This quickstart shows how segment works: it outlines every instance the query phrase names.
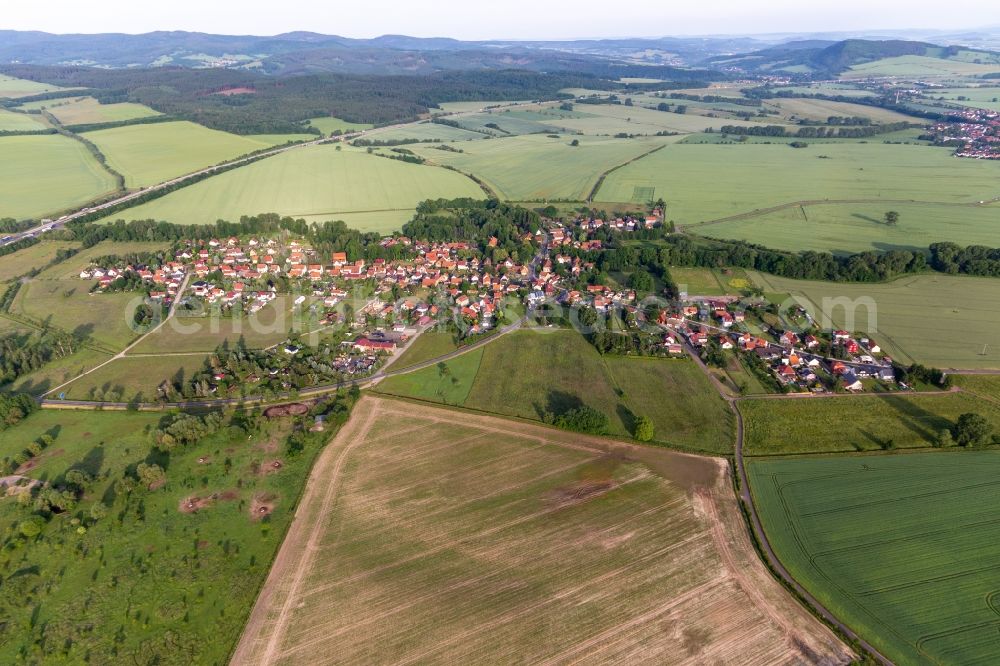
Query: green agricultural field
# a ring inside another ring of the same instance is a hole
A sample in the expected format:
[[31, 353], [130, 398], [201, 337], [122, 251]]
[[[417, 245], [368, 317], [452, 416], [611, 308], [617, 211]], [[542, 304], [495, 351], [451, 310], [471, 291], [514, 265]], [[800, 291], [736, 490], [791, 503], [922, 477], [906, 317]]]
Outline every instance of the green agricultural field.
[[175, 355], [126, 357], [115, 360], [98, 370], [80, 378], [62, 390], [70, 400], [91, 400], [155, 402], [157, 398], [157, 388], [165, 381], [175, 381], [179, 378], [186, 378], [203, 369], [208, 355], [199, 353], [192, 355]]
[[40, 115], [32, 115], [0, 109], [0, 132], [9, 131], [15, 131], [19, 132], [28, 131], [35, 131], [48, 129], [48, 125]]
[[894, 111], [866, 105], [817, 99], [792, 98], [769, 100], [765, 101], [765, 108], [778, 111], [783, 117], [789, 120], [797, 120], [801, 119], [826, 122], [830, 116], [857, 117], [866, 117], [878, 124], [886, 123], [905, 122], [923, 123], [927, 121]]
[[997, 283], [996, 279], [938, 275], [908, 276], [888, 283], [874, 284], [841, 284], [792, 280], [751, 272], [753, 281], [769, 293], [790, 294], [828, 328], [834, 327], [867, 332], [889, 353], [903, 363], [918, 362], [942, 368], [1000, 369], [1000, 311], [996, 306]]
[[32, 270], [46, 265], [55, 259], [58, 252], [79, 247], [79, 243], [60, 241], [44, 241], [40, 243], [6, 256], [0, 259], [0, 282], [5, 282], [26, 274]]
[[[452, 166], [482, 179], [503, 198], [513, 200], [564, 199], [578, 201], [586, 199], [602, 173], [673, 140], [672, 138], [624, 139], [562, 135], [558, 138], [536, 135], [464, 143], [460, 146], [464, 153], [454, 153], [438, 150], [431, 146], [413, 146], [414, 151], [436, 163]], [[579, 146], [570, 145], [573, 140], [579, 140]]]
[[[711, 127], [717, 128], [723, 125], [758, 126], [763, 123], [722, 118], [710, 118], [692, 113], [684, 114], [669, 112], [663, 112], [638, 106], [614, 105], [610, 104], [590, 105], [577, 104], [575, 110], [588, 114], [586, 118], [560, 120], [557, 124], [563, 127], [590, 135], [612, 135], [620, 133], [652, 135], [661, 132], [674, 132], [683, 133], [702, 132]], [[770, 118], [764, 124], [783, 124], [781, 120]], [[685, 104], [684, 100], [668, 100], [661, 100], [673, 104]]]
[[749, 213], [793, 202], [834, 200], [879, 202], [897, 200], [970, 203], [997, 197], [1000, 164], [954, 158], [948, 149], [923, 146], [850, 143], [811, 144], [800, 150], [783, 144], [709, 145], [674, 144], [610, 174], [595, 197], [597, 202], [630, 202], [652, 188], [668, 202], [668, 216], [683, 225]]
[[1000, 72], [1000, 64], [980, 64], [950, 59], [949, 60], [923, 56], [909, 55], [889, 58], [854, 66], [840, 76], [844, 79], [853, 79], [873, 77], [892, 77], [949, 78], [971, 76]]
[[80, 97], [78, 98], [64, 98], [26, 103], [17, 108], [25, 110], [36, 110], [43, 109], [55, 116], [58, 121], [64, 125], [69, 125], [114, 122], [153, 117], [161, 114], [143, 105], [130, 103], [101, 104], [95, 99], [91, 97]]
[[477, 112], [489, 107], [506, 106], [517, 103], [508, 101], [484, 100], [486, 101], [470, 101], [448, 102], [438, 104], [439, 108], [448, 113], [464, 113]]
[[[924, 251], [933, 243], [947, 240], [963, 245], [981, 245], [992, 247], [1000, 246], [1000, 225], [996, 224], [1000, 210], [1000, 204], [977, 205], [893, 203], [842, 203], [833, 204], [792, 205], [779, 210], [729, 221], [688, 227], [689, 231], [709, 237], [744, 241], [790, 251], [811, 250], [844, 253], [892, 249]], [[889, 209], [900, 213], [900, 220], [894, 227], [885, 224], [884, 215]]]
[[151, 218], [179, 223], [208, 224], [220, 219], [236, 220], [242, 215], [276, 212], [315, 221], [349, 218], [352, 214], [365, 214], [369, 223], [364, 229], [388, 232], [398, 228], [398, 221], [410, 218], [417, 203], [428, 198], [483, 197], [482, 191], [472, 180], [452, 171], [377, 157], [358, 149], [344, 148], [340, 150], [328, 145], [301, 148], [210, 178], [143, 205], [115, 214], [113, 218], [143, 219]]
[[18, 79], [4, 75], [0, 75], [0, 98], [15, 98], [26, 97], [49, 92], [59, 91], [64, 89], [57, 86], [35, 82], [28, 80]]
[[964, 106], [1000, 111], [1000, 87], [966, 87], [968, 88], [930, 89], [925, 93], [925, 97], [930, 99], [947, 101]]
[[275, 137], [257, 138], [240, 136], [206, 128], [190, 122], [180, 121], [166, 123], [133, 125], [85, 133], [86, 138], [95, 143], [108, 159], [108, 164], [125, 176], [129, 188], [149, 186], [274, 145]]
[[825, 83], [817, 83], [806, 86], [794, 86], [775, 88], [775, 92], [789, 92], [795, 94], [805, 94], [809, 95], [816, 94], [835, 96], [860, 97], [874, 97], [878, 95], [875, 92], [856, 88], [847, 84]]
[[80, 142], [58, 135], [0, 137], [0, 202], [0, 217], [11, 217], [19, 219], [41, 217], [84, 204], [100, 196], [115, 191], [115, 182]]
[[312, 127], [319, 130], [323, 135], [328, 136], [339, 129], [342, 132], [347, 133], [358, 130], [370, 129], [373, 125], [362, 123], [353, 123], [333, 117], [320, 117], [309, 120], [307, 124]]
[[883, 450], [891, 439], [893, 449], [926, 448], [935, 445], [942, 430], [951, 427], [962, 414], [972, 412], [981, 414], [989, 419], [1000, 433], [1000, 405], [968, 393], [955, 393], [852, 396], [786, 400], [763, 399], [739, 401], [739, 408], [745, 419], [745, 453], [750, 456], [867, 451]]
[[795, 579], [841, 620], [897, 664], [990, 664], [1000, 662], [1000, 644], [997, 640], [997, 560], [1000, 555], [1000, 523], [996, 519], [997, 469], [1000, 453], [991, 451], [785, 460], [751, 461], [749, 467], [751, 485], [764, 529], [779, 559]]
[[[229, 428], [165, 454], [153, 449], [150, 435], [165, 414], [44, 410], [0, 434], [0, 456], [8, 460], [45, 433], [55, 440], [36, 458], [20, 469], [22, 475], [60, 485], [71, 468], [86, 472], [83, 489], [69, 511], [54, 514], [27, 538], [18, 527], [33, 520], [33, 507], [10, 498], [0, 503], [0, 521], [8, 527], [0, 567], [5, 577], [5, 594], [0, 605], [8, 622], [0, 648], [2, 663], [31, 662], [116, 663], [133, 662], [221, 664], [228, 660], [288, 526], [314, 458], [334, 430], [306, 437], [304, 451], [290, 456], [284, 443], [292, 424], [286, 420], [263, 422], [249, 431]], [[163, 485], [123, 484], [123, 477], [135, 478], [138, 463], [157, 464], [166, 471]]]
[[436, 123], [427, 122], [401, 128], [371, 131], [366, 137], [373, 140], [384, 141], [395, 141], [413, 139], [417, 139], [421, 141], [431, 141], [452, 142], [484, 139], [485, 135], [481, 133]]
[[693, 296], [708, 296], [739, 295], [754, 284], [745, 271], [738, 269], [715, 269], [701, 268], [671, 267], [669, 271], [672, 279], [682, 290]]
[[656, 442], [690, 450], [723, 453], [732, 451], [732, 415], [708, 380], [694, 364], [684, 360], [604, 358], [575, 331], [561, 330], [553, 331], [521, 331], [503, 337], [479, 349], [437, 366], [386, 379], [378, 385], [378, 392], [444, 403], [536, 421], [584, 405], [602, 411], [609, 419], [609, 435], [631, 437], [636, 416], [647, 416], [654, 422]]
[[[457, 122], [464, 128], [476, 132], [483, 132], [500, 137], [545, 133], [551, 133], [563, 131], [561, 127], [548, 123], [519, 117], [510, 112], [504, 112], [502, 109], [487, 113], [461, 116], [457, 118]], [[500, 130], [486, 126], [496, 124]]]

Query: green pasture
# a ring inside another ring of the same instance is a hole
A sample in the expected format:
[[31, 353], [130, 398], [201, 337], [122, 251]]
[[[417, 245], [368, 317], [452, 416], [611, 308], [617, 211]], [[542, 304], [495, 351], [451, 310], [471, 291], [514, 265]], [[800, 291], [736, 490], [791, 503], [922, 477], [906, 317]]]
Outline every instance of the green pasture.
[[456, 351], [458, 347], [455, 342], [455, 336], [452, 332], [444, 330], [426, 330], [404, 348], [399, 357], [392, 365], [392, 370], [397, 370], [409, 367], [434, 358]]
[[115, 190], [115, 182], [80, 142], [58, 135], [0, 136], [0, 201], [0, 217], [27, 218], [38, 218], [81, 205]]
[[[956, 205], [925, 203], [897, 203], [889, 204], [867, 203], [831, 203], [787, 207], [780, 210], [731, 221], [689, 227], [690, 232], [715, 238], [738, 240], [791, 251], [810, 250], [844, 253], [892, 249], [924, 251], [934, 242], [949, 241], [964, 245], [1000, 246], [1000, 204], [981, 205]], [[890, 209], [900, 214], [899, 222], [893, 227], [885, 223], [884, 216]]]
[[783, 400], [767, 399], [741, 401], [738, 406], [745, 419], [745, 453], [750, 456], [871, 451], [886, 449], [928, 448], [935, 445], [942, 430], [951, 427], [963, 413], [975, 412], [987, 417], [1000, 432], [1000, 406], [970, 393], [942, 393], [850, 396]]
[[872, 335], [885, 351], [904, 364], [916, 362], [943, 368], [1000, 369], [1000, 310], [996, 306], [998, 284], [996, 279], [934, 274], [909, 276], [886, 283], [867, 284], [800, 281], [752, 272], [752, 280], [767, 292], [789, 294], [809, 310], [824, 328], [844, 328]]
[[1000, 196], [1000, 164], [954, 158], [948, 149], [923, 146], [852, 143], [812, 144], [799, 150], [783, 144], [707, 145], [675, 144], [611, 173], [597, 193], [596, 202], [630, 202], [652, 187], [668, 202], [668, 216], [682, 225], [751, 213], [793, 202], [859, 201], [894, 206], [893, 200], [972, 203]]
[[[621, 139], [564, 135], [554, 138], [544, 135], [487, 140], [460, 144], [465, 153], [451, 153], [423, 145], [412, 148], [419, 154], [439, 164], [452, 166], [482, 179], [503, 198], [514, 200], [563, 199], [580, 201], [586, 198], [603, 172], [637, 157], [673, 139], [667, 138], [639, 139]], [[574, 139], [580, 143], [577, 147], [570, 144]]]
[[257, 137], [245, 137], [206, 128], [187, 121], [133, 125], [85, 133], [86, 138], [98, 146], [112, 167], [125, 176], [128, 188], [149, 186], [260, 150], [283, 142], [296, 135]]
[[980, 451], [902, 455], [750, 461], [749, 470], [751, 486], [765, 532], [780, 561], [799, 582], [838, 618], [897, 664], [988, 664], [1000, 661], [1000, 642], [996, 641], [998, 620], [996, 560], [1000, 552], [1000, 523], [995, 519], [996, 473], [1000, 453]]
[[391, 217], [392, 223], [410, 218], [417, 203], [430, 198], [483, 197], [482, 190], [470, 179], [458, 173], [429, 166], [417, 165], [370, 155], [362, 150], [325, 145], [300, 148], [210, 178], [143, 205], [114, 214], [111, 219], [142, 219], [151, 218], [185, 224], [212, 223], [219, 219], [237, 220], [242, 215], [275, 212], [316, 221], [348, 218], [349, 214], [368, 214], [370, 225], [362, 228], [389, 231], [399, 225], [384, 223], [382, 217]]

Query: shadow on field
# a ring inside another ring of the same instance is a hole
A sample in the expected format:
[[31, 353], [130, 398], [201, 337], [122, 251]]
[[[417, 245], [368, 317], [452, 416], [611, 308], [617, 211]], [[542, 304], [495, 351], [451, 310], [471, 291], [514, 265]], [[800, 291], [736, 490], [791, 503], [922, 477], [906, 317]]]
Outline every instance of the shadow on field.
[[949, 421], [919, 406], [916, 401], [897, 397], [887, 397], [882, 399], [899, 414], [901, 423], [910, 430], [928, 443], [933, 443], [941, 430], [952, 425]]

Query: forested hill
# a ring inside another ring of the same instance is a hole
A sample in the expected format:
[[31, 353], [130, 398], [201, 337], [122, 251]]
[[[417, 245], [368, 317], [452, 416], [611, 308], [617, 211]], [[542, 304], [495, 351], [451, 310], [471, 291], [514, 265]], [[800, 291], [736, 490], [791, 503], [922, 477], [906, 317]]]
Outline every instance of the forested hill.
[[[30, 65], [0, 65], [0, 73], [60, 86], [86, 88], [103, 103], [129, 101], [144, 104], [169, 116], [187, 119], [213, 128], [240, 134], [293, 133], [302, 131], [302, 120], [331, 115], [352, 122], [377, 124], [410, 119], [427, 112], [430, 107], [443, 102], [477, 100], [554, 99], [563, 96], [558, 92], [565, 87], [607, 88], [611, 83], [587, 74], [546, 74], [514, 70], [447, 72], [426, 76], [355, 76], [328, 74], [278, 78], [253, 73], [221, 69], [199, 70], [176, 68], [109, 70], [85, 67], [50, 67]], [[218, 94], [234, 90], [246, 91], [241, 94]]]
[[970, 53], [980, 53], [985, 57], [997, 57], [996, 53], [955, 46], [940, 46], [922, 41], [848, 39], [834, 42], [816, 40], [789, 43], [753, 52], [736, 55], [711, 57], [701, 62], [704, 67], [751, 73], [796, 73], [819, 77], [834, 77], [852, 67], [879, 60], [903, 56], [922, 56], [946, 60], [954, 58], [963, 52]]

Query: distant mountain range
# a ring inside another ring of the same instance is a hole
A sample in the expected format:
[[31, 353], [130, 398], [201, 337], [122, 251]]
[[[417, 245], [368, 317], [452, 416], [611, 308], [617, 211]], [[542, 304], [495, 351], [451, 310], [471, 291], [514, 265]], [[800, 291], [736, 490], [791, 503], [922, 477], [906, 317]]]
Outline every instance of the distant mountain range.
[[387, 35], [368, 40], [308, 32], [295, 32], [272, 36], [221, 35], [187, 32], [156, 32], [138, 35], [119, 34], [59, 35], [40, 32], [0, 31], [0, 64], [79, 65], [113, 69], [173, 66], [196, 69], [221, 68], [284, 76], [329, 73], [347, 74], [422, 75], [451, 71], [519, 69], [537, 72], [580, 72], [611, 80], [628, 77], [676, 80], [692, 77], [683, 70], [695, 67], [756, 74], [778, 72], [832, 76], [856, 64], [899, 55], [924, 55], [947, 58], [957, 53], [955, 44], [980, 45], [1000, 44], [996, 30], [937, 33], [934, 42], [899, 39], [843, 39], [841, 35], [772, 35], [744, 37], [729, 36], [558, 41], [479, 41]]
[[848, 39], [839, 41], [814, 40], [796, 41], [744, 54], [715, 56], [707, 58], [699, 64], [709, 68], [758, 74], [796, 74], [819, 77], [834, 77], [855, 66], [884, 59], [905, 56], [920, 56], [944, 60], [961, 59], [972, 62], [979, 61], [994, 63], [1000, 61], [1000, 53], [957, 46], [942, 46], [921, 41]]

